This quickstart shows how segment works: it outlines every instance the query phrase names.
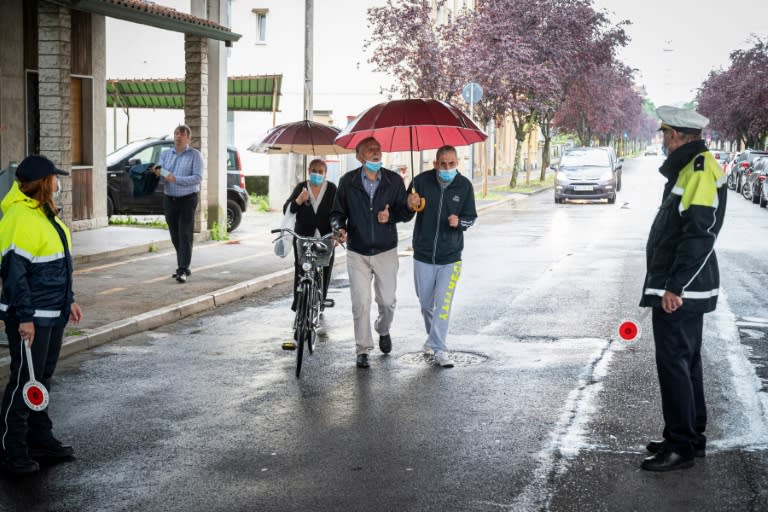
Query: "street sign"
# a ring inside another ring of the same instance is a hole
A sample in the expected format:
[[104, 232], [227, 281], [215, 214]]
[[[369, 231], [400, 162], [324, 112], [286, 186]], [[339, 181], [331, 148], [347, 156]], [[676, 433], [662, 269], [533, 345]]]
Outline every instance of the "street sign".
[[473, 82], [469, 82], [463, 87], [462, 92], [462, 97], [466, 103], [472, 105], [478, 102], [482, 99], [483, 94], [483, 90], [481, 86], [477, 83]]

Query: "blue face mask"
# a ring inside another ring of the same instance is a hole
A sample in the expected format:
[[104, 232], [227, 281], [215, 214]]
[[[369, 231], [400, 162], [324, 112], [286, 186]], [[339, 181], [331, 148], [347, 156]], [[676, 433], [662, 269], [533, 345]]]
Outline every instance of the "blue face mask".
[[309, 177], [309, 181], [311, 185], [315, 185], [316, 186], [321, 185], [324, 180], [324, 175], [315, 173], [310, 173]]
[[378, 162], [366, 161], [365, 163], [365, 167], [370, 171], [375, 172], [379, 172], [382, 167], [382, 162]]
[[453, 180], [457, 173], [457, 169], [455, 167], [454, 169], [444, 170], [440, 170], [438, 171], [439, 179], [444, 182], [450, 182]]

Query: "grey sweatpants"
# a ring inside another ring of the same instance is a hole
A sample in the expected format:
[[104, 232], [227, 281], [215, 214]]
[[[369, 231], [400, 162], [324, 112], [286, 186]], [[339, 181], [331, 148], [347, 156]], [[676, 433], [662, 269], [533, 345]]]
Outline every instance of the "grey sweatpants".
[[446, 341], [451, 307], [457, 285], [461, 272], [462, 262], [458, 261], [450, 264], [440, 265], [434, 265], [414, 260], [414, 278], [416, 294], [419, 300], [426, 330], [428, 337], [426, 344], [430, 346], [435, 351], [447, 351]]
[[372, 279], [375, 296], [375, 301], [378, 307], [378, 316], [373, 327], [380, 336], [389, 334], [394, 315], [396, 304], [396, 288], [399, 263], [397, 248], [371, 256], [366, 256], [347, 250], [347, 268], [349, 277], [356, 347], [356, 354], [369, 354], [373, 349], [374, 345], [371, 330], [370, 314], [371, 308], [371, 283]]

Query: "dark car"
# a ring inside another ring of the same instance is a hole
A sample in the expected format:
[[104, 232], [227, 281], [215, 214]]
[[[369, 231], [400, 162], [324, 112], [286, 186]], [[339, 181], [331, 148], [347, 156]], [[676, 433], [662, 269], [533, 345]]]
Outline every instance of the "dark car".
[[745, 180], [745, 174], [747, 170], [751, 168], [755, 160], [760, 157], [767, 156], [768, 152], [748, 149], [739, 154], [731, 167], [728, 177], [728, 184], [733, 183], [733, 189], [739, 193], [742, 193]]
[[755, 159], [752, 165], [744, 174], [744, 183], [742, 186], [741, 193], [744, 198], [751, 201], [756, 204], [759, 202], [761, 193], [768, 171], [768, 156]]
[[[115, 214], [146, 214], [163, 215], [163, 180], [155, 177], [148, 171], [149, 165], [158, 163], [161, 151], [174, 147], [172, 139], [165, 138], [149, 138], [132, 142], [118, 149], [107, 156], [108, 185], [107, 202], [108, 218]], [[249, 202], [239, 155], [236, 148], [229, 146], [227, 150], [227, 230], [232, 231], [238, 227]]]
[[564, 153], [556, 167], [554, 199], [556, 203], [562, 203], [566, 200], [571, 199], [591, 200], [606, 199], [611, 204], [615, 202], [617, 193], [621, 188], [621, 171], [623, 159], [617, 158], [612, 148], [608, 147], [580, 147], [568, 150]]

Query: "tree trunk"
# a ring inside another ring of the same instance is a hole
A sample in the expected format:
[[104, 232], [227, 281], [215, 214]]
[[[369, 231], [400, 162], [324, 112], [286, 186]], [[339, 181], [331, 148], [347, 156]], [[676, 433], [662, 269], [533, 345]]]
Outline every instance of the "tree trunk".
[[522, 153], [520, 150], [522, 147], [525, 140], [524, 134], [522, 140], [519, 136], [520, 132], [516, 132], [515, 143], [515, 155], [512, 173], [512, 176], [510, 182], [510, 188], [515, 188], [517, 185], [517, 179], [519, 172], [521, 164], [522, 158]]
[[542, 183], [545, 179], [545, 176], [551, 162], [550, 159], [550, 150], [551, 136], [544, 136], [544, 143], [542, 151], [542, 163], [540, 173], [540, 180]]

